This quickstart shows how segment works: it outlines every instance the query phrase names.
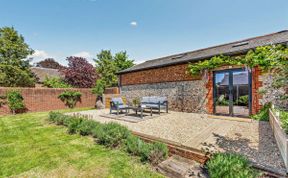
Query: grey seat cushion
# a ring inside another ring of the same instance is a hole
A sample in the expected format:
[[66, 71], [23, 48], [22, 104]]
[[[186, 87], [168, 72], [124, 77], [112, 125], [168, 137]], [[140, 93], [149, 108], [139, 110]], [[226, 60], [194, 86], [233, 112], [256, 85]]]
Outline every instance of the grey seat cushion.
[[128, 105], [126, 105], [122, 104], [124, 105], [119, 105], [119, 109], [124, 109], [128, 107]]
[[150, 97], [142, 97], [141, 102], [141, 103], [145, 103], [143, 104], [148, 103], [150, 102]]
[[159, 108], [159, 105], [157, 104], [146, 104], [146, 107], [157, 108]]
[[116, 104], [121, 105], [125, 104], [124, 103], [121, 97], [116, 97], [118, 98], [113, 98], [112, 97], [111, 102], [113, 102], [114, 105], [118, 105]]
[[156, 104], [158, 105], [160, 101], [160, 105], [163, 105], [167, 100], [167, 98], [165, 97], [149, 96], [151, 97], [142, 97], [141, 102], [143, 104], [147, 104], [145, 105], [150, 104]]

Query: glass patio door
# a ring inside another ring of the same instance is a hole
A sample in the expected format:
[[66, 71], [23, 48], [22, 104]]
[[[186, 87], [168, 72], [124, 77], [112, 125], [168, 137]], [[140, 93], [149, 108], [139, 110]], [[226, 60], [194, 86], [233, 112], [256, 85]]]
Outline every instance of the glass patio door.
[[232, 69], [230, 70], [226, 70], [214, 72], [214, 114], [222, 115], [237, 116], [249, 116], [250, 112], [250, 99], [251, 99], [250, 95], [251, 91], [250, 83], [250, 75], [247, 70], [239, 69]]
[[218, 72], [214, 74], [214, 97], [214, 112], [215, 114], [230, 115], [230, 93], [231, 89], [229, 83], [230, 76], [229, 78], [229, 72]]

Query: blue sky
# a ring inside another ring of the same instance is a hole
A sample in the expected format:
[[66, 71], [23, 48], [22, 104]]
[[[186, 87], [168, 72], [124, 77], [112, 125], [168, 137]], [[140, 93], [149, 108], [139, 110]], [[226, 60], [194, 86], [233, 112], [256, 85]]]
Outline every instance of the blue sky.
[[119, 51], [126, 50], [130, 57], [138, 63], [142, 61], [172, 54], [183, 52], [251, 37], [288, 29], [288, 0], [282, 0], [194, 0], [76, 0], [0, 0], [0, 27], [5, 26], [13, 26], [24, 36], [26, 41], [36, 52], [34, 55], [34, 63], [45, 57], [53, 57], [62, 64], [65, 64], [65, 57], [75, 55], [87, 57], [91, 61], [101, 49], [110, 49], [114, 53]]

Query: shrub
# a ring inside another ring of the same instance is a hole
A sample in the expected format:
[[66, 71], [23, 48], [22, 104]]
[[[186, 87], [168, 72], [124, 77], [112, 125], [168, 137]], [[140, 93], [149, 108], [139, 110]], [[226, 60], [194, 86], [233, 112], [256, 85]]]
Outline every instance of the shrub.
[[269, 121], [269, 108], [271, 107], [271, 103], [266, 103], [257, 114], [251, 116], [251, 118], [256, 120], [263, 121]]
[[139, 138], [135, 136], [131, 135], [127, 138], [125, 145], [126, 145], [126, 151], [132, 155], [137, 156], [139, 156], [141, 154], [141, 150], [143, 147], [145, 143]]
[[220, 178], [218, 177], [227, 178], [235, 178], [233, 177], [242, 178], [249, 178], [256, 177], [258, 176], [258, 172], [251, 167], [248, 160], [244, 157], [245, 156], [229, 153], [217, 153], [213, 155], [212, 155], [211, 159], [207, 162], [206, 167], [208, 170], [209, 176], [212, 178]]
[[48, 117], [50, 121], [58, 125], [63, 125], [68, 127], [71, 120], [72, 120], [76, 117], [65, 115], [59, 112], [52, 111], [49, 113], [49, 117]]
[[281, 111], [279, 111], [280, 113], [280, 117], [281, 125], [285, 132], [288, 134], [288, 112], [286, 111], [279, 110]]
[[92, 134], [92, 130], [97, 127], [100, 123], [97, 122], [92, 120], [83, 120], [79, 126], [79, 131], [80, 135], [86, 136], [84, 135], [90, 135]]
[[81, 101], [81, 96], [82, 94], [80, 92], [76, 91], [65, 91], [61, 93], [58, 97], [59, 99], [65, 103], [65, 105], [69, 107], [70, 108], [74, 108], [77, 102], [80, 101]]
[[4, 96], [0, 95], [0, 107], [1, 107], [7, 103], [6, 101], [7, 97], [8, 96], [2, 95]]
[[140, 160], [143, 162], [145, 162], [149, 161], [149, 156], [151, 152], [152, 144], [148, 143], [144, 143], [141, 147], [139, 151], [140, 151], [140, 155], [138, 156], [140, 156]]
[[82, 135], [91, 135], [95, 138], [98, 143], [106, 146], [111, 148], [120, 146], [125, 144], [125, 149], [130, 155], [140, 156], [142, 162], [149, 161], [151, 164], [156, 165], [167, 157], [168, 153], [168, 149], [166, 145], [158, 142], [152, 144], [143, 142], [142, 140], [135, 136], [131, 135], [131, 132], [127, 128], [116, 123], [112, 123], [102, 124], [98, 122], [91, 120], [84, 119], [84, 118], [65, 115], [58, 112], [49, 112], [49, 120], [60, 125], [61, 124], [68, 126], [68, 133], [73, 134], [78, 132]]
[[217, 101], [217, 105], [222, 106], [228, 106], [229, 104], [229, 100], [226, 100], [225, 98], [221, 99], [223, 100]]
[[100, 138], [103, 133], [103, 124], [98, 124], [100, 125], [95, 125], [97, 126], [93, 128], [91, 132], [92, 132], [92, 136], [96, 139], [99, 140], [99, 136]]
[[166, 159], [168, 155], [168, 149], [166, 145], [162, 143], [157, 142], [152, 144], [143, 142], [142, 140], [137, 137], [131, 135], [131, 136], [128, 137], [126, 141], [126, 148], [127, 152], [131, 154], [131, 155], [140, 156], [142, 162], [146, 162], [147, 161], [151, 163], [152, 165], [156, 165]]
[[23, 101], [24, 99], [19, 91], [15, 90], [12, 90], [7, 92], [7, 99], [8, 105], [10, 109], [13, 113], [14, 114], [18, 112], [23, 111], [25, 108], [24, 102]]
[[43, 85], [49, 88], [72, 88], [72, 86], [68, 84], [65, 83], [61, 78], [57, 77], [50, 77], [49, 79], [47, 76], [43, 82]]
[[116, 147], [122, 144], [125, 139], [130, 135], [130, 131], [127, 128], [116, 123], [107, 123], [109, 124], [104, 124], [101, 131], [103, 132], [98, 132], [98, 142], [108, 147]]
[[74, 134], [78, 132], [79, 130], [79, 128], [83, 120], [83, 118], [77, 117], [72, 117], [67, 124], [68, 124], [68, 133], [70, 134]]
[[248, 102], [249, 100], [248, 95], [243, 95], [245, 96], [240, 96], [238, 100], [237, 99], [235, 104], [242, 106], [248, 106]]
[[63, 121], [63, 125], [67, 127], [68, 127], [70, 123], [73, 119], [74, 119], [76, 118], [72, 116], [64, 115], [62, 113]]
[[56, 112], [52, 111], [50, 112], [49, 113], [49, 117], [48, 118], [50, 121], [55, 123], [56, 121], [56, 119], [57, 121], [59, 117], [63, 117], [63, 114], [59, 113], [61, 112]]
[[156, 142], [151, 145], [150, 151], [148, 159], [149, 161], [152, 165], [156, 165], [158, 164], [167, 158], [168, 154], [168, 149], [166, 145], [162, 143], [158, 142]]

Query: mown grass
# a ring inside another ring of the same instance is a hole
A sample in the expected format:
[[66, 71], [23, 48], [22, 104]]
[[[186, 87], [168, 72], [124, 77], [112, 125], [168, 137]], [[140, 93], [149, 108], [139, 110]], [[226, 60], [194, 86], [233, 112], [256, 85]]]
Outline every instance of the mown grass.
[[[144, 165], [137, 159], [132, 157], [120, 150], [111, 150], [96, 144], [91, 137], [84, 137], [77, 134], [73, 135], [67, 134], [67, 128], [53, 125], [47, 121], [48, 112], [43, 112], [39, 113], [32, 113], [10, 116], [0, 117], [0, 177], [87, 177], [131, 177], [135, 178], [150, 177], [163, 177], [152, 170], [148, 165]], [[66, 110], [65, 112], [72, 110]]]

